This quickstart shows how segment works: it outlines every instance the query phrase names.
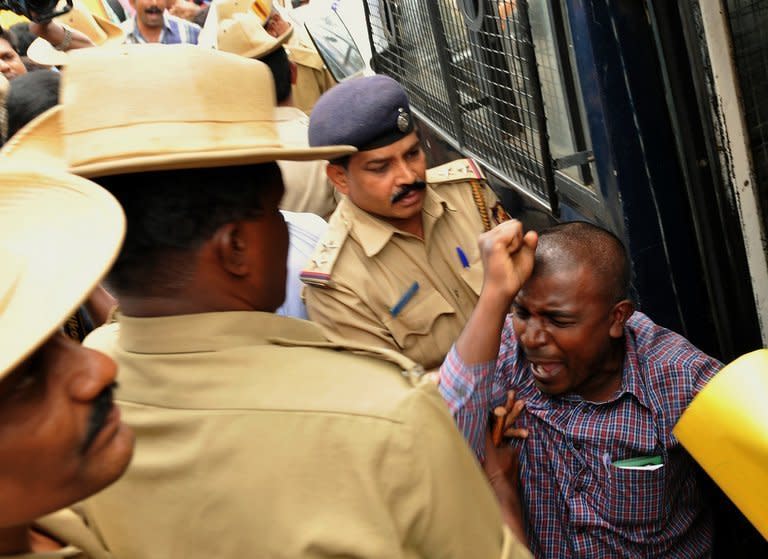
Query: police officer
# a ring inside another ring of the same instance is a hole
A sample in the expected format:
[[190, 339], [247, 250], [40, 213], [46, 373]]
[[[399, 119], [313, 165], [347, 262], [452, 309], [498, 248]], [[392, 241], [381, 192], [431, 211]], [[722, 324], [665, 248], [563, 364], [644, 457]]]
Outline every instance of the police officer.
[[[124, 246], [108, 278], [122, 308], [116, 323], [96, 330], [85, 342], [115, 357], [122, 371], [118, 396], [138, 441], [134, 463], [121, 481], [83, 504], [88, 520], [116, 557], [149, 557], [530, 557], [503, 525], [498, 505], [433, 384], [419, 382], [420, 367], [402, 355], [357, 344], [346, 346], [328, 342], [314, 323], [272, 315], [283, 300], [288, 236], [278, 205], [283, 187], [276, 159], [338, 158], [354, 151], [350, 146], [289, 146], [278, 139], [273, 87], [268, 68], [259, 62], [208, 49], [145, 45], [121, 50], [117, 66], [106, 51], [93, 48], [70, 61], [58, 110], [40, 117], [17, 136], [8, 157], [23, 157], [31, 142], [60, 142], [67, 166], [105, 185], [124, 205], [129, 226]], [[156, 99], [138, 115], [118, 110], [124, 99], [142, 95]], [[169, 74], [187, 94], [181, 100], [164, 95]], [[82, 122], [77, 117], [95, 97], [103, 109]], [[148, 126], [153, 132], [154, 152], [141, 151]], [[57, 118], [70, 124], [58, 135], [50, 133]], [[512, 498], [505, 506], [521, 518]], [[103, 79], [96, 88], [92, 77], [97, 74]], [[143, 71], [141, 83], [132, 77]]]
[[66, 318], [85, 298], [113, 262], [121, 243], [126, 222], [119, 205], [107, 192], [87, 180], [63, 173], [38, 172], [4, 165], [0, 175], [0, 353], [0, 557], [66, 557], [74, 559], [105, 559], [111, 556], [72, 511], [53, 512], [84, 499], [116, 480], [129, 464], [133, 449], [133, 433], [121, 420], [111, 398], [116, 372], [114, 361], [67, 338], [59, 329]]
[[330, 229], [302, 274], [309, 316], [333, 339], [348, 339], [399, 351], [429, 369], [438, 367], [462, 329], [478, 299], [482, 281], [482, 267], [476, 237], [506, 217], [494, 194], [485, 184], [482, 174], [471, 160], [458, 160], [428, 171], [405, 91], [391, 78], [380, 75], [348, 80], [321, 96], [310, 118], [309, 139], [313, 147], [340, 143], [354, 145], [359, 151], [351, 156], [331, 161], [327, 168], [328, 177], [345, 197], [330, 220]]

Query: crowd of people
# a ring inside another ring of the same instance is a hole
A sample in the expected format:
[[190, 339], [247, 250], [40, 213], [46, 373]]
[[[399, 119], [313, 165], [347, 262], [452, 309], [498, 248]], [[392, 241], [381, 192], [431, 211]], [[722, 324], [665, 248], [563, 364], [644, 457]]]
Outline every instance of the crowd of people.
[[[334, 84], [282, 10], [265, 1], [216, 0], [211, 6], [156, 0], [130, 0], [135, 13], [119, 25], [77, 3], [69, 14], [29, 27], [37, 37], [23, 54], [13, 31], [0, 32], [0, 57], [6, 79], [4, 145], [0, 153], [0, 381], [0, 557], [162, 558], [171, 557], [704, 557], [712, 553], [712, 519], [701, 493], [696, 465], [671, 432], [680, 415], [722, 365], [635, 309], [631, 294], [631, 264], [622, 240], [603, 228], [579, 221], [532, 232], [507, 215], [476, 164], [467, 158], [429, 169], [407, 95], [395, 79], [375, 74]], [[27, 72], [22, 55], [45, 67]]]

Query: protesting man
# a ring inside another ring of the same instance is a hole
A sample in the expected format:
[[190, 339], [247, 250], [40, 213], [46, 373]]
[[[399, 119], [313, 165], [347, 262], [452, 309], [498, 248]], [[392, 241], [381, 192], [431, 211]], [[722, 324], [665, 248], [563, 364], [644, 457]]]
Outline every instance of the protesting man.
[[689, 403], [721, 366], [680, 336], [657, 325], [635, 309], [630, 299], [630, 261], [621, 240], [595, 225], [577, 222], [558, 225], [540, 233], [536, 247], [536, 233], [529, 232], [521, 239], [520, 231], [503, 224], [480, 238], [485, 274], [483, 290], [474, 313], [440, 370], [440, 389], [456, 416], [457, 422], [478, 454], [482, 453], [488, 413], [506, 400], [511, 389], [526, 408], [515, 427], [528, 432], [528, 439], [519, 439], [522, 492], [530, 545], [536, 557], [701, 557], [711, 553], [712, 525], [699, 490], [693, 461], [672, 434], [672, 428]]

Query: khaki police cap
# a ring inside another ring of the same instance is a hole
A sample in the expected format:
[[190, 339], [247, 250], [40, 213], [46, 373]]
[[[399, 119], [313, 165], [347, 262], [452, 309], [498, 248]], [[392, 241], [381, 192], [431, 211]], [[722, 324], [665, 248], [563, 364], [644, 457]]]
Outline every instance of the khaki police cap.
[[125, 217], [119, 204], [106, 190], [87, 180], [67, 173], [43, 172], [6, 165], [0, 169], [0, 379], [5, 376], [50, 336], [90, 293], [110, 267], [120, 249], [125, 229]]
[[294, 112], [276, 106], [274, 82], [270, 69], [261, 62], [223, 52], [190, 45], [143, 44], [122, 46], [113, 49], [91, 48], [73, 50], [62, 73], [60, 104], [34, 119], [12, 137], [0, 152], [7, 160], [56, 167], [87, 177], [172, 169], [211, 167], [260, 163], [278, 160], [323, 160], [353, 153], [355, 148], [346, 144], [312, 148], [304, 141], [290, 143], [280, 140], [280, 128], [293, 126]]

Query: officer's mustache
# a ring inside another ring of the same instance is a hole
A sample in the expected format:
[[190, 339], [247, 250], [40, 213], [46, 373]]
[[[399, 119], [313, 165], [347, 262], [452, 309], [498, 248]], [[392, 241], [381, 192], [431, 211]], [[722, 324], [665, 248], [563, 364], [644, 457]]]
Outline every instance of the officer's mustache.
[[85, 440], [82, 449], [83, 454], [87, 451], [97, 436], [104, 426], [106, 419], [113, 407], [113, 392], [118, 384], [114, 383], [103, 390], [93, 401], [93, 408], [90, 416], [88, 422]]
[[424, 190], [426, 187], [426, 183], [422, 181], [417, 181], [405, 186], [400, 190], [392, 196], [390, 201], [393, 206], [395, 204], [407, 196], [411, 192], [420, 190]]

